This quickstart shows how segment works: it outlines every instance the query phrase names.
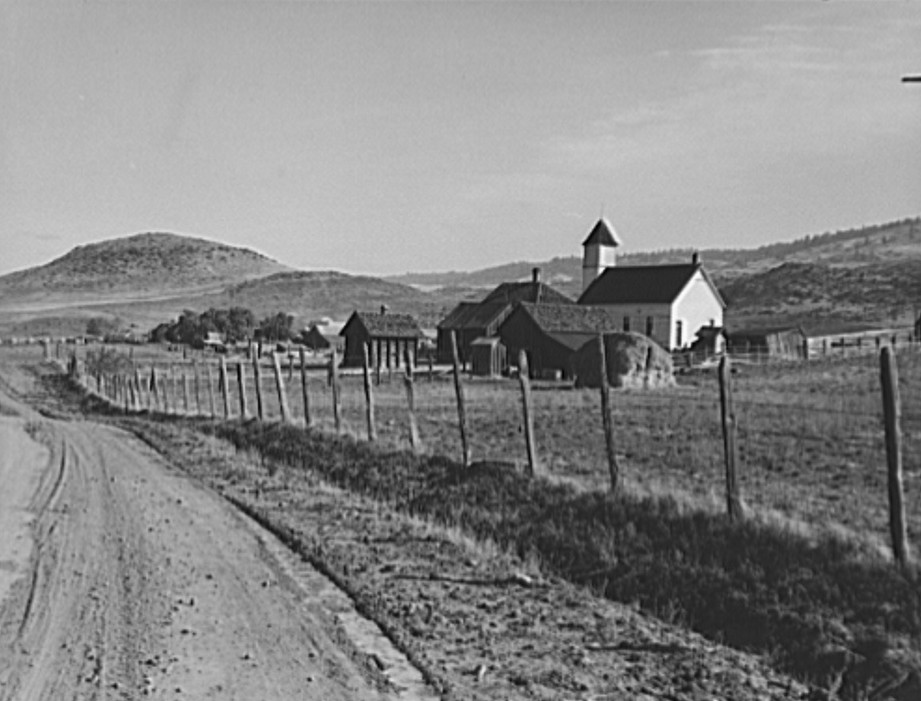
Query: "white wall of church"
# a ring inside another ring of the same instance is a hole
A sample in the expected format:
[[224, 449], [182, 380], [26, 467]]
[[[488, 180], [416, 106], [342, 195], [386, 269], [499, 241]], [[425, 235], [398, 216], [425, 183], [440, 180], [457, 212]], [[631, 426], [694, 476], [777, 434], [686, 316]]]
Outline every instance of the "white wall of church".
[[[672, 304], [669, 342], [667, 348], [672, 349], [686, 348], [693, 343], [700, 328], [708, 325], [723, 326], [723, 308], [702, 272], [698, 270]], [[679, 338], [679, 322], [681, 338]]]

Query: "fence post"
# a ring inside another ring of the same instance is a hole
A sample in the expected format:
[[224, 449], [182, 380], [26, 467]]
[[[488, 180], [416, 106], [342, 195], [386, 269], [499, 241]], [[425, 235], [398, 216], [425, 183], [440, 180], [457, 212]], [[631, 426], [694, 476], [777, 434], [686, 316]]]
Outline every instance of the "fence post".
[[528, 473], [532, 478], [539, 472], [538, 459], [535, 442], [533, 421], [531, 389], [530, 384], [528, 359], [526, 351], [522, 349], [519, 353], [518, 361], [519, 371], [519, 378], [522, 395], [523, 416], [524, 430], [528, 462]]
[[407, 399], [409, 422], [409, 434], [411, 449], [416, 454], [421, 446], [415, 410], [414, 391], [414, 377], [413, 366], [408, 348], [406, 348], [404, 357], [405, 361], [405, 374], [404, 381]]
[[308, 389], [308, 380], [306, 364], [306, 351], [302, 346], [300, 349], [300, 362], [301, 384], [303, 406], [305, 421], [305, 427], [310, 428], [311, 424], [310, 407]]
[[229, 391], [227, 367], [225, 358], [223, 356], [220, 358], [219, 371], [219, 386], [222, 396], [222, 407], [225, 420], [230, 419], [230, 406]]
[[603, 333], [598, 335], [599, 351], [600, 389], [602, 420], [608, 464], [610, 487], [610, 492], [615, 495], [618, 489], [619, 473], [619, 466], [617, 460], [610, 400], [610, 393], [608, 381], [608, 370], [604, 337]]
[[366, 403], [366, 415], [368, 436], [368, 440], [372, 442], [376, 440], [377, 436], [376, 431], [374, 407], [374, 396], [372, 388], [368, 344], [362, 343], [362, 352], [363, 380]]
[[280, 409], [281, 413], [282, 423], [290, 423], [290, 414], [286, 392], [284, 381], [281, 370], [278, 353], [273, 352], [273, 368]]
[[159, 389], [157, 383], [156, 366], [152, 364], [151, 371], [148, 383], [147, 400], [147, 407], [149, 413], [155, 410], [159, 410], [159, 398], [158, 393]]
[[719, 383], [721, 418], [724, 447], [727, 508], [728, 517], [731, 522], [741, 520], [743, 515], [742, 510], [740, 493], [736, 471], [738, 454], [737, 445], [737, 427], [732, 398], [731, 383], [731, 365], [728, 357], [724, 355], [719, 364]]
[[329, 371], [335, 428], [337, 433], [341, 433], [341, 403], [337, 353], [334, 347], [331, 352]]
[[433, 382], [433, 359], [432, 354], [430, 351], [427, 356], [428, 380], [429, 382]]
[[249, 418], [249, 412], [247, 402], [245, 368], [244, 362], [242, 360], [237, 363], [237, 375], [240, 410], [240, 417], [245, 420]]
[[460, 436], [462, 448], [462, 458], [464, 466], [470, 466], [471, 460], [467, 432], [467, 423], [464, 396], [459, 365], [458, 351], [455, 331], [451, 329], [450, 336], [454, 381], [454, 385], [457, 404]]
[[900, 403], [897, 363], [891, 347], [883, 347], [880, 356], [881, 383], [884, 417], [888, 475], [889, 516], [893, 553], [896, 561], [902, 568], [909, 564], [910, 556], [906, 528], [901, 450]]
[[259, 362], [261, 354], [261, 342], [253, 354], [253, 367], [254, 381], [256, 400], [257, 416], [260, 421], [264, 421], [264, 409], [262, 392], [261, 373]]
[[190, 401], [189, 394], [190, 396], [189, 379], [184, 367], [183, 366], [182, 373], [183, 408], [185, 416], [190, 413]]
[[209, 362], [205, 361], [205, 365], [209, 404], [209, 413], [211, 418], [214, 418], [216, 414], [215, 399], [213, 384], [213, 373]]
[[197, 360], [193, 359], [192, 363], [193, 377], [193, 390], [195, 401], [195, 415], [197, 416], [202, 414], [201, 397], [201, 384], [199, 368]]

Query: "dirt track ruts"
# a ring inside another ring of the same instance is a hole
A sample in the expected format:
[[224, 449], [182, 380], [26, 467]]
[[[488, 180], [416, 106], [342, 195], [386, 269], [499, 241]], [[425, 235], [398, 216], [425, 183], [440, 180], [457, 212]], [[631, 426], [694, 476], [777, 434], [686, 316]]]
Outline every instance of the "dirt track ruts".
[[[268, 536], [219, 497], [172, 471], [154, 451], [120, 429], [89, 422], [47, 420], [26, 411], [24, 416], [0, 416], [6, 438], [4, 478], [21, 488], [4, 487], [9, 499], [27, 503], [2, 503], [12, 513], [29, 515], [30, 527], [19, 533], [18, 549], [23, 552], [23, 536], [32, 539], [29, 557], [4, 563], [15, 575], [5, 599], [0, 588], [0, 699], [21, 701], [90, 698], [343, 699], [402, 698], [354, 646], [335, 619], [265, 546]], [[7, 415], [15, 401], [6, 396]]]

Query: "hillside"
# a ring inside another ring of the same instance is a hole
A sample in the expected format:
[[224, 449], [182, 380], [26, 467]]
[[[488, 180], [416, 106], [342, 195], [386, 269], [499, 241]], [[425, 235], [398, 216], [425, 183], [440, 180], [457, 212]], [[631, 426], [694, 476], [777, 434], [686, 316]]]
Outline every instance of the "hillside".
[[[793, 241], [776, 243], [750, 249], [702, 249], [699, 254], [708, 269], [721, 284], [742, 275], [761, 272], [788, 262], [818, 263], [831, 267], [852, 268], [870, 264], [921, 258], [921, 217], [840, 231], [805, 236]], [[392, 281], [430, 289], [441, 286], [491, 287], [504, 281], [528, 279], [533, 267], [540, 267], [545, 280], [567, 294], [576, 295], [580, 292], [581, 276], [581, 256], [574, 255], [569, 257], [558, 257], [544, 262], [522, 261], [470, 272], [412, 273], [387, 278]], [[631, 252], [629, 242], [618, 259], [625, 265], [649, 265], [688, 261], [695, 249], [687, 248], [640, 252]]]
[[256, 252], [202, 239], [163, 233], [145, 233], [76, 247], [66, 254], [44, 265], [0, 276], [0, 307], [9, 308], [46, 302], [65, 301], [77, 302], [118, 293], [120, 298], [146, 299], [173, 296], [184, 290], [199, 290], [220, 288], [232, 283], [285, 271], [289, 268]]

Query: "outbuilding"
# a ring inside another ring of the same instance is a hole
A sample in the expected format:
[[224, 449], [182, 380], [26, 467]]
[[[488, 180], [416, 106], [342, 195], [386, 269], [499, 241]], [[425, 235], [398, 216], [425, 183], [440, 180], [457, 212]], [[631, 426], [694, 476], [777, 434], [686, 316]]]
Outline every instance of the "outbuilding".
[[343, 367], [362, 367], [364, 354], [363, 345], [369, 349], [369, 358], [376, 367], [399, 368], [403, 360], [403, 354], [408, 351], [412, 364], [416, 363], [419, 344], [423, 334], [415, 318], [408, 314], [390, 313], [383, 305], [378, 313], [354, 311], [339, 333], [345, 340]]

